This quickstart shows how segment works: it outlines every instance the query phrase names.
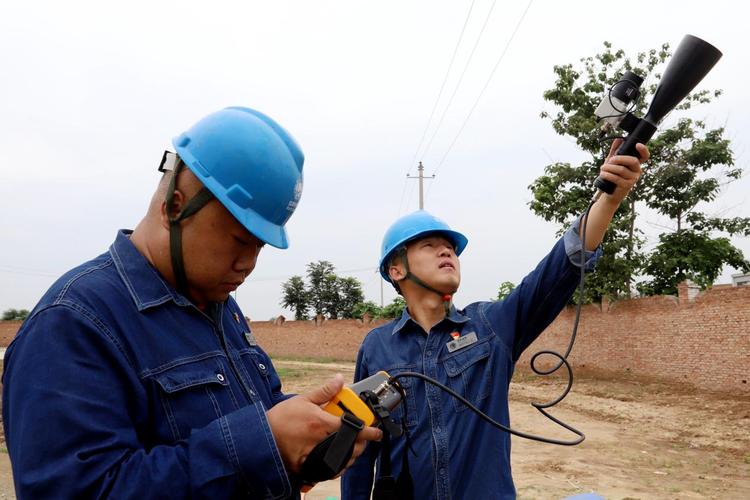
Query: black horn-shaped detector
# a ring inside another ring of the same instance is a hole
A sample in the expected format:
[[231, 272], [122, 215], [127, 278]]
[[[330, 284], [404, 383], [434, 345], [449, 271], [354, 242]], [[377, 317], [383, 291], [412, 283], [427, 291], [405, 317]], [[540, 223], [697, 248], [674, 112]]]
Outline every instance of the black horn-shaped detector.
[[[646, 115], [626, 138], [616, 154], [639, 157], [635, 147], [637, 143], [647, 144], [656, 131], [658, 123], [687, 96], [712, 68], [721, 57], [722, 53], [712, 45], [692, 35], [686, 35], [682, 40], [673, 55], [660, 81]], [[615, 185], [598, 177], [594, 186], [605, 192], [610, 194], [615, 190]]]

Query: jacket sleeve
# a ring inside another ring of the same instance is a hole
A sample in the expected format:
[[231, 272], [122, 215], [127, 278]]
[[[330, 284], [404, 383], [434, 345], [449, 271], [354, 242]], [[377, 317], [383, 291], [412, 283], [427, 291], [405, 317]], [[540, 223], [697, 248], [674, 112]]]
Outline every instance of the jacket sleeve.
[[[376, 443], [370, 442], [365, 450], [356, 460], [353, 465], [346, 470], [342, 477], [340, 482], [341, 494], [341, 499], [352, 500], [366, 500], [370, 499], [374, 477], [374, 470], [379, 448]], [[358, 353], [357, 362], [355, 367], [354, 382], [361, 380], [369, 376], [364, 350], [366, 344], [363, 343]]]
[[484, 313], [490, 324], [507, 324], [508, 318], [512, 319], [513, 328], [506, 332], [498, 332], [511, 350], [514, 362], [518, 359], [523, 351], [532, 343], [557, 316], [566, 305], [580, 281], [581, 267], [581, 258], [584, 258], [584, 271], [591, 272], [602, 253], [601, 246], [592, 252], [588, 250], [581, 254], [583, 248], [577, 229], [580, 221], [580, 217], [564, 234], [531, 273], [502, 301], [489, 303]]
[[145, 389], [126, 353], [101, 322], [75, 304], [59, 303], [34, 313], [27, 321], [6, 353], [3, 380], [3, 421], [18, 498], [229, 498], [243, 491], [255, 498], [286, 498], [293, 494], [261, 403], [245, 407], [213, 421], [204, 428], [194, 430], [188, 438], [169, 445], [151, 445], [145, 423], [152, 415]]

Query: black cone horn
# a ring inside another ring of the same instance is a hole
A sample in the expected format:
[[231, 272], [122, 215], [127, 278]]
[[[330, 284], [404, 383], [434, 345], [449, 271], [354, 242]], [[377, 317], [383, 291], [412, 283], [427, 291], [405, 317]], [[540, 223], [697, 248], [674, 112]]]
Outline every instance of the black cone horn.
[[[626, 138], [616, 154], [638, 157], [636, 143], [646, 144], [656, 132], [658, 123], [687, 96], [708, 73], [723, 55], [717, 48], [701, 39], [691, 35], [685, 35], [673, 55], [660, 81], [646, 115]], [[615, 185], [598, 177], [594, 186], [605, 192], [611, 194], [615, 190]]]

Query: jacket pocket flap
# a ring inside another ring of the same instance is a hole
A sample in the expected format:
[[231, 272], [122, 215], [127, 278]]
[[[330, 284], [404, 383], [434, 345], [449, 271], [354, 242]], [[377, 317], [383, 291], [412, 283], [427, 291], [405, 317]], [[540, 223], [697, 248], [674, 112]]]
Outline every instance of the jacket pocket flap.
[[447, 374], [451, 377], [455, 377], [464, 371], [472, 365], [490, 356], [490, 343], [486, 341], [481, 341], [480, 343], [464, 348], [453, 354], [443, 360]]
[[171, 393], [195, 386], [210, 384], [218, 384], [224, 386], [229, 384], [227, 378], [221, 366], [216, 359], [204, 359], [206, 360], [191, 361], [173, 366], [153, 375], [154, 379], [166, 393]]

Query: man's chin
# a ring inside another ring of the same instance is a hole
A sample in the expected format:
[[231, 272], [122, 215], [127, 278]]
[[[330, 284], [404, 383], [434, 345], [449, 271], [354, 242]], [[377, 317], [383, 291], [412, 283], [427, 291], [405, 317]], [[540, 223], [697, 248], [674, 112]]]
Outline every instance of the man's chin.
[[206, 302], [217, 303], [223, 303], [227, 301], [231, 294], [230, 292], [226, 292], [222, 291], [223, 292], [219, 292], [213, 293], [206, 297]]
[[452, 293], [456, 293], [458, 291], [460, 284], [460, 279], [442, 279], [436, 284], [435, 288], [439, 290], [456, 290]]

